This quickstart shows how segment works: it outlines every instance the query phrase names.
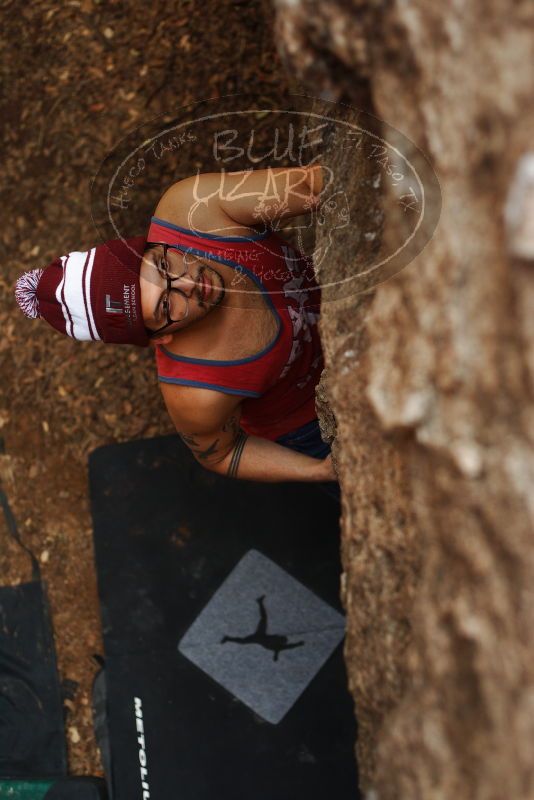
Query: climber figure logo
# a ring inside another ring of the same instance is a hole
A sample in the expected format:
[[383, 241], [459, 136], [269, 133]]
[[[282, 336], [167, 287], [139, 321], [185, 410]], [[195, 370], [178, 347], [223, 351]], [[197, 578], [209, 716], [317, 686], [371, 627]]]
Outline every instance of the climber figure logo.
[[256, 631], [248, 636], [242, 637], [223, 636], [220, 643], [224, 643], [229, 641], [241, 644], [247, 644], [254, 643], [259, 644], [266, 649], [274, 651], [273, 660], [277, 662], [279, 654], [282, 650], [292, 649], [304, 645], [304, 641], [288, 643], [286, 635], [267, 634], [267, 615], [264, 604], [265, 595], [256, 598], [260, 608], [260, 619]]

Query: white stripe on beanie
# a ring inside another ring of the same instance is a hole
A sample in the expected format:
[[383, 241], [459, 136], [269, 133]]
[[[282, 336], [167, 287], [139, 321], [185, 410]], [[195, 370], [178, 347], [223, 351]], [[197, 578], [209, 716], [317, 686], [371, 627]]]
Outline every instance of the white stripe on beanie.
[[100, 340], [94, 319], [93, 312], [91, 304], [90, 287], [91, 276], [92, 274], [96, 251], [96, 247], [93, 247], [89, 252], [89, 258], [87, 266], [83, 290], [84, 290], [85, 306], [88, 311], [90, 332], [94, 340]]
[[72, 336], [72, 329], [69, 330], [70, 321], [68, 313], [65, 305], [62, 298], [63, 296], [63, 289], [65, 277], [65, 267], [68, 260], [69, 256], [61, 256], [60, 258], [63, 269], [63, 273], [62, 278], [58, 285], [56, 289], [56, 301], [60, 304], [65, 321], [66, 325], [66, 333], [70, 336]]
[[[66, 325], [66, 333], [73, 338], [80, 340], [100, 340], [94, 321], [90, 300], [90, 282], [95, 256], [96, 248], [92, 248], [89, 252], [74, 251], [60, 258], [63, 266], [63, 276], [56, 290], [56, 300], [61, 306]], [[84, 281], [84, 268], [87, 263], [87, 267]]]

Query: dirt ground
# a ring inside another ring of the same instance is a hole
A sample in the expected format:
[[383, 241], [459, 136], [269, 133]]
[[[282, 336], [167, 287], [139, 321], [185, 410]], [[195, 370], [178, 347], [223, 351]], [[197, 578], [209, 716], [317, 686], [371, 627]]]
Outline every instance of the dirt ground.
[[[87, 456], [94, 448], [111, 443], [173, 432], [158, 389], [152, 350], [77, 342], [56, 333], [43, 322], [25, 320], [14, 302], [13, 285], [20, 272], [47, 265], [54, 257], [76, 249], [84, 250], [100, 241], [91, 213], [90, 183], [112, 146], [142, 122], [190, 102], [245, 91], [267, 102], [280, 102], [289, 90], [299, 91], [298, 85], [289, 85], [274, 46], [272, 12], [268, 3], [224, 0], [160, 0], [151, 4], [120, 1], [72, 0], [66, 3], [3, 3], [1, 35], [4, 92], [1, 101], [3, 157], [0, 299], [0, 431], [6, 450], [0, 457], [0, 478], [14, 510], [24, 542], [39, 558], [51, 605], [60, 674], [64, 687], [70, 774], [104, 774], [93, 734], [90, 691], [97, 665], [91, 655], [103, 652], [88, 497]], [[2, 584], [15, 584], [31, 578], [30, 558], [8, 537], [4, 522], [0, 520]], [[147, 220], [138, 219], [138, 232], [146, 232]]]

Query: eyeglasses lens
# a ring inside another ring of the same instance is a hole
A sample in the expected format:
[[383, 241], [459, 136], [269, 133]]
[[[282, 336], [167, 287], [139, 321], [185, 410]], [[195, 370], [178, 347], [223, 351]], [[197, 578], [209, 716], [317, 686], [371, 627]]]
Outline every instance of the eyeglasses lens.
[[166, 309], [168, 320], [171, 321], [176, 322], [181, 320], [187, 316], [188, 310], [188, 302], [187, 297], [177, 290], [171, 288], [171, 291], [166, 293], [165, 297], [162, 304], [164, 312]]

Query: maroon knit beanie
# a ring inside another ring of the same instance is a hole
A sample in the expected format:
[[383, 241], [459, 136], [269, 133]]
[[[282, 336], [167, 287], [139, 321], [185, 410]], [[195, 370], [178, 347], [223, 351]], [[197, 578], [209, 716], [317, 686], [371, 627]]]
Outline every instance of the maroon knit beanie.
[[146, 238], [140, 236], [127, 239], [111, 240], [83, 252], [75, 251], [55, 259], [47, 267], [26, 272], [17, 280], [15, 294], [16, 299], [23, 312], [30, 318], [43, 318], [55, 329], [78, 340], [90, 340], [110, 343], [148, 346], [149, 341], [142, 314], [139, 277], [142, 259], [146, 246]]

